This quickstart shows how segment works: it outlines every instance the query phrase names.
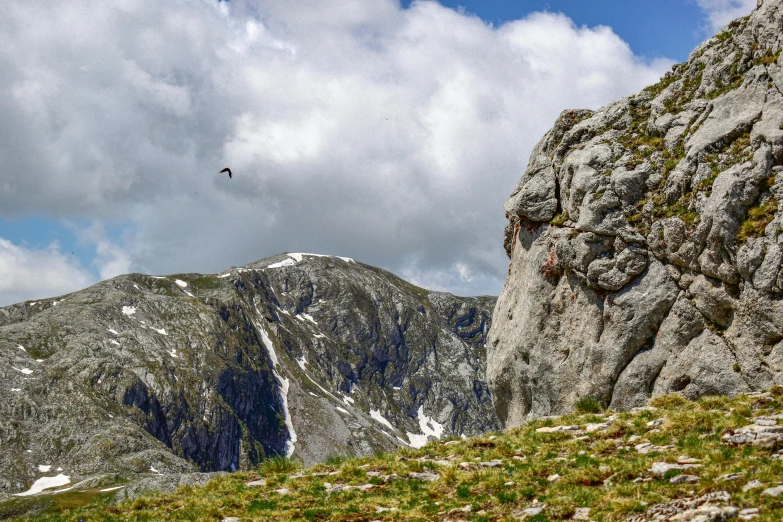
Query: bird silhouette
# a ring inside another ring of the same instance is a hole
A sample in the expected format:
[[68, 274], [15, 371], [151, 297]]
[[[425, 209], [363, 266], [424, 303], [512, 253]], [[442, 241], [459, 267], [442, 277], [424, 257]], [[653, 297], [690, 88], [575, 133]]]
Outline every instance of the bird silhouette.
[[227, 172], [229, 176], [229, 178], [232, 178], [232, 173], [230, 169], [231, 168], [225, 168], [221, 170], [220, 173]]

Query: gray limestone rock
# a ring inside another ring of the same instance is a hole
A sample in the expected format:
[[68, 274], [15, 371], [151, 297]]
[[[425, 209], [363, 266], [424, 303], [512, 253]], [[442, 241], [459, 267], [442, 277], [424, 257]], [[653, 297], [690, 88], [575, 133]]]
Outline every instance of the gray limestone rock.
[[730, 23], [720, 35], [705, 42], [656, 84], [594, 112], [564, 111], [538, 145], [506, 208], [509, 220], [504, 242], [511, 264], [503, 293], [497, 302], [488, 342], [487, 376], [496, 410], [505, 427], [517, 426], [532, 418], [569, 412], [580, 397], [592, 397], [613, 408], [639, 407], [651, 396], [678, 391], [693, 399], [706, 394], [735, 394], [783, 384], [783, 219], [778, 210], [783, 197], [783, 68], [780, 61], [783, 29], [783, 0], [763, 1], [750, 16]]

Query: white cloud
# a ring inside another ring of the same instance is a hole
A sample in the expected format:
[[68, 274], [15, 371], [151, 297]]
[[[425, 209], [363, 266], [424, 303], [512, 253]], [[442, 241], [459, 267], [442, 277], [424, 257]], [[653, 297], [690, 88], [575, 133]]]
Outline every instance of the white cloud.
[[712, 32], [716, 32], [734, 19], [748, 15], [757, 6], [757, 0], [697, 0], [697, 4], [705, 11], [710, 28]]
[[60, 250], [56, 242], [45, 249], [28, 249], [0, 237], [0, 306], [11, 304], [22, 300], [49, 297], [80, 289], [94, 282], [92, 276]]
[[[579, 28], [563, 15], [538, 13], [498, 27], [426, 0], [402, 10], [396, 0], [214, 2], [210, 0], [73, 2], [44, 0], [0, 3], [0, 110], [0, 162], [8, 174], [0, 185], [0, 218], [35, 214], [103, 223], [131, 221], [127, 242], [97, 244], [102, 277], [130, 270], [153, 272], [214, 271], [286, 250], [345, 255], [404, 274], [415, 274], [424, 286], [440, 286], [461, 293], [498, 293], [505, 277], [507, 261], [502, 248], [504, 202], [524, 168], [531, 148], [564, 108], [596, 107], [655, 82], [671, 63], [665, 60], [643, 62], [609, 27]], [[233, 180], [217, 173], [224, 165], [233, 168]]]

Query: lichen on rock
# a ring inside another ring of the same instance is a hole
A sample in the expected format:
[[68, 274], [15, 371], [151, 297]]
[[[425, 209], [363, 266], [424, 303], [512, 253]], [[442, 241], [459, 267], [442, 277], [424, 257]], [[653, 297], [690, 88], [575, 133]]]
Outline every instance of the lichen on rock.
[[495, 406], [505, 426], [516, 426], [530, 418], [568, 412], [580, 397], [591, 397], [617, 409], [639, 406], [650, 396], [679, 391], [692, 398], [707, 394], [733, 394], [783, 383], [783, 220], [777, 210], [783, 195], [783, 67], [779, 59], [783, 45], [783, 1], [768, 0], [749, 16], [732, 22], [722, 32], [697, 48], [685, 63], [676, 65], [654, 86], [595, 111], [564, 111], [534, 149], [528, 166], [505, 206], [509, 218], [504, 244], [511, 261], [504, 290], [497, 303], [488, 345], [488, 378]]

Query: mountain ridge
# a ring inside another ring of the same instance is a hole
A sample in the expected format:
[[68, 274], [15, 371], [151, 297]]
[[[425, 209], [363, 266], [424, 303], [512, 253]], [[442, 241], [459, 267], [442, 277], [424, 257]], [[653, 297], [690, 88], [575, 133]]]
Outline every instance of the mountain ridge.
[[492, 297], [462, 298], [419, 288], [388, 272], [346, 258], [293, 253], [273, 256], [214, 275], [176, 274], [169, 276], [123, 275], [68, 295], [0, 307], [0, 371], [8, 384], [0, 390], [0, 434], [10, 449], [0, 459], [0, 490], [6, 494], [22, 492], [33, 480], [54, 472], [40, 472], [38, 466], [60, 468], [74, 481], [106, 474], [185, 473], [246, 469], [273, 455], [296, 456], [309, 465], [333, 455], [366, 455], [406, 445], [421, 445], [431, 437], [479, 433], [497, 426], [484, 380], [484, 342], [491, 320]]

